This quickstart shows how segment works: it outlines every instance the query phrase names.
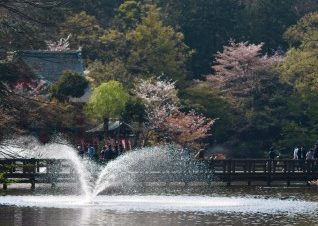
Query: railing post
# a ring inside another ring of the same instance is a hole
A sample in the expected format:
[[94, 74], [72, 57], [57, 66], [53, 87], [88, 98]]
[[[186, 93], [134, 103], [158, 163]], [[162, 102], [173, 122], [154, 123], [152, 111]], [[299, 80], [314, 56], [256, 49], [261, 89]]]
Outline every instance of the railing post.
[[35, 190], [35, 181], [36, 165], [36, 161], [33, 157], [29, 162], [30, 170], [29, 172], [30, 174], [31, 190]]
[[268, 170], [267, 182], [267, 186], [271, 186], [271, 179], [272, 167], [273, 162], [274, 164], [273, 160], [267, 160]]
[[232, 165], [231, 169], [232, 167], [232, 173], [235, 173], [236, 169], [236, 161], [234, 161], [233, 160]]
[[228, 163], [227, 176], [228, 177], [227, 180], [227, 186], [230, 186], [231, 184], [231, 176], [232, 166], [232, 162], [233, 161], [229, 160], [226, 162]]
[[255, 170], [256, 166], [256, 161], [254, 159], [253, 164], [253, 173], [255, 173], [256, 169]]
[[269, 174], [272, 172], [272, 168], [273, 160], [267, 160], [266, 163], [267, 161], [266, 165], [267, 163], [267, 170]]

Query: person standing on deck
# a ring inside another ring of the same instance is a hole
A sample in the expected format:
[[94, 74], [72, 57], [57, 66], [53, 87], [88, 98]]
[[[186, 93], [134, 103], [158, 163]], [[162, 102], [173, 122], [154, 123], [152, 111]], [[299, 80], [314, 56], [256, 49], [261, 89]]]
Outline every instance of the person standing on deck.
[[299, 149], [297, 145], [294, 149], [293, 158], [295, 160], [299, 159], [298, 158], [298, 155], [297, 154]]
[[78, 145], [77, 150], [80, 157], [83, 157], [85, 153], [85, 148], [82, 148], [82, 146]]
[[304, 147], [302, 150], [302, 156], [301, 156], [304, 161], [306, 158], [306, 151]]
[[99, 157], [100, 161], [104, 161], [105, 153], [107, 150], [106, 146], [107, 145], [103, 146], [102, 151], [101, 149], [100, 156]]
[[96, 153], [95, 148], [90, 144], [88, 148], [87, 155], [90, 159], [93, 159], [95, 157]]
[[311, 148], [309, 152], [307, 152], [306, 156], [306, 160], [314, 160], [314, 150], [312, 149]]
[[318, 141], [317, 141], [314, 146], [314, 159], [317, 160], [318, 160]]
[[302, 153], [304, 149], [302, 145], [298, 150], [297, 153], [297, 158], [298, 160], [302, 160], [303, 158], [302, 157]]
[[268, 156], [269, 154], [269, 159], [274, 160], [278, 155], [274, 150], [273, 146], [272, 148], [271, 146]]
[[[108, 161], [112, 160], [112, 147], [110, 144], [104, 153], [104, 161], [108, 162]], [[106, 144], [105, 147], [106, 149]]]

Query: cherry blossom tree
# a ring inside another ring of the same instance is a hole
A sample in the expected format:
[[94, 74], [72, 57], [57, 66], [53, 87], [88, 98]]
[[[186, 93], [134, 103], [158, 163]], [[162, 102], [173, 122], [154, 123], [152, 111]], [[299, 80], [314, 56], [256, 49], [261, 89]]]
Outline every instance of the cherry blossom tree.
[[201, 115], [197, 114], [193, 111], [188, 113], [178, 112], [165, 118], [164, 123], [159, 126], [168, 135], [170, 140], [178, 144], [189, 147], [199, 147], [198, 141], [209, 136], [209, 132], [211, 128], [215, 121]]
[[282, 61], [282, 57], [278, 54], [272, 55], [274, 56], [262, 55], [262, 51], [263, 43], [257, 44], [250, 44], [246, 42], [235, 43], [234, 41], [230, 41], [228, 46], [224, 46], [223, 52], [218, 52], [215, 57], [216, 58], [215, 63], [212, 67], [214, 74], [207, 76], [207, 79], [211, 85], [219, 90], [221, 94], [229, 97], [233, 97], [237, 99], [241, 99], [248, 98], [251, 94], [251, 92], [260, 89], [262, 79], [265, 79], [271, 69]]
[[175, 82], [157, 80], [151, 79], [153, 80], [141, 80], [138, 84], [135, 90], [136, 96], [143, 100], [146, 110], [146, 117], [147, 121], [145, 125], [146, 129], [151, 132], [156, 131], [157, 134], [166, 141], [173, 142], [182, 146], [193, 147], [199, 147], [199, 141], [209, 136], [208, 132], [213, 124], [214, 120], [207, 118], [192, 111], [188, 113], [182, 112], [180, 109], [181, 106], [180, 101], [177, 95], [177, 90], [175, 86]]
[[62, 38], [55, 42], [56, 41], [46, 41], [47, 47], [49, 51], [59, 52], [60, 51], [65, 51], [70, 50], [70, 46], [69, 39], [70, 39], [72, 35], [70, 33], [66, 38]]
[[19, 80], [15, 83], [7, 86], [9, 91], [15, 94], [26, 96], [35, 96], [39, 95], [48, 91], [49, 84], [45, 81], [40, 79], [32, 79], [30, 80]]
[[175, 82], [151, 79], [152, 80], [140, 80], [137, 84], [135, 91], [136, 96], [143, 100], [146, 108], [147, 121], [147, 125], [149, 129], [154, 129], [159, 127], [159, 125], [163, 123], [165, 118], [173, 113], [178, 111], [180, 103], [180, 101], [177, 95], [177, 91], [175, 87]]

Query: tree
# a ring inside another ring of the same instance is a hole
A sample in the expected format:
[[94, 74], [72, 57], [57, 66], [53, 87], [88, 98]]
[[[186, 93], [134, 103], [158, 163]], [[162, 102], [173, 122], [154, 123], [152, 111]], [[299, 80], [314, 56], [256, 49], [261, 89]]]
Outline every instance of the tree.
[[92, 15], [97, 18], [100, 23], [104, 26], [106, 26], [110, 24], [111, 23], [114, 16], [116, 10], [119, 6], [121, 4], [125, 1], [123, 0], [68, 0], [69, 4], [73, 12], [77, 13], [85, 11], [87, 14]]
[[108, 123], [110, 118], [118, 118], [121, 114], [124, 109], [129, 97], [121, 83], [116, 81], [110, 81], [106, 83], [103, 83], [99, 86], [94, 89], [92, 95], [89, 100], [86, 107], [86, 111], [89, 117], [94, 118], [92, 119], [103, 120], [104, 126], [105, 136], [108, 132]]
[[153, 7], [147, 13], [146, 17], [142, 19], [141, 23], [137, 25], [136, 29], [129, 34], [128, 36], [132, 46], [128, 60], [129, 67], [140, 74], [154, 74], [161, 75], [167, 78], [177, 80], [182, 80], [185, 75], [185, 65], [191, 54], [188, 47], [184, 44], [183, 40], [184, 38], [182, 33], [175, 32], [173, 28], [165, 26], [161, 20], [159, 10]]
[[268, 77], [268, 72], [276, 65], [281, 62], [281, 57], [278, 55], [269, 56], [261, 54], [263, 43], [257, 45], [246, 42], [237, 43], [230, 41], [229, 45], [224, 47], [223, 52], [218, 52], [216, 55], [215, 65], [213, 66], [214, 74], [207, 77], [212, 87], [217, 88], [221, 94], [233, 99], [243, 101], [252, 97], [252, 92], [258, 92], [260, 89], [261, 81]]
[[[194, 98], [199, 98], [204, 113], [219, 119], [213, 128], [215, 137], [215, 144], [220, 144], [233, 150], [232, 155], [239, 157], [248, 156], [258, 157], [264, 154], [258, 148], [266, 149], [279, 137], [284, 117], [287, 115], [287, 108], [284, 99], [289, 92], [287, 88], [280, 82], [276, 66], [281, 63], [282, 57], [278, 55], [268, 56], [262, 54], [262, 48], [263, 44], [236, 43], [231, 41], [229, 45], [224, 47], [224, 51], [216, 53], [215, 62], [213, 68], [214, 74], [207, 77], [207, 81], [200, 82], [194, 86], [189, 94], [194, 95]], [[208, 112], [212, 107], [215, 112]]]
[[120, 26], [122, 30], [129, 30], [135, 28], [136, 25], [140, 23], [141, 19], [145, 16], [145, 6], [140, 2], [139, 2], [132, 0], [126, 0], [121, 4], [116, 12], [115, 17], [115, 23], [119, 25]]
[[143, 100], [146, 109], [147, 123], [147, 127], [150, 129], [154, 129], [158, 128], [162, 124], [163, 124], [166, 117], [176, 112], [179, 108], [179, 99], [177, 95], [177, 91], [175, 87], [175, 82], [161, 80], [151, 79], [149, 80], [140, 80], [136, 85], [134, 92], [137, 97]]
[[317, 58], [318, 54], [318, 30], [317, 32], [318, 24], [318, 13], [310, 13], [299, 20], [296, 25], [290, 27], [285, 34], [285, 38], [287, 38], [291, 44], [298, 46], [290, 49], [287, 53], [283, 63], [281, 67], [281, 76], [282, 80], [293, 86], [301, 93], [306, 94], [304, 93], [316, 92], [318, 89], [318, 70], [317, 66], [318, 60]]
[[46, 41], [47, 46], [49, 51], [57, 52], [60, 51], [66, 51], [70, 50], [70, 47], [69, 40], [71, 36], [71, 34], [70, 34], [65, 38], [61, 38], [57, 41], [56, 42], [52, 41]]
[[215, 121], [191, 111], [189, 113], [181, 112], [180, 107], [180, 101], [178, 97], [174, 82], [158, 80], [142, 80], [137, 85], [135, 91], [136, 96], [143, 100], [145, 105], [146, 119], [146, 128], [151, 135], [154, 135], [154, 131], [156, 132], [155, 136], [159, 139], [180, 144], [178, 145], [194, 148], [199, 146], [199, 143], [202, 139], [207, 137], [212, 125]]
[[301, 45], [305, 39], [308, 34], [317, 31], [318, 27], [318, 12], [314, 12], [308, 14], [303, 17], [294, 25], [288, 28], [288, 29], [284, 34], [285, 41], [286, 39], [290, 45], [297, 46]]
[[140, 22], [131, 28], [127, 30], [115, 27], [108, 29], [100, 39], [104, 46], [106, 55], [108, 56], [107, 62], [120, 59], [126, 66], [128, 72], [134, 76], [145, 77], [150, 77], [154, 75], [161, 76], [170, 79], [178, 80], [179, 81], [184, 79], [186, 71], [186, 63], [192, 53], [184, 43], [182, 33], [176, 32], [171, 26], [165, 26], [161, 18], [160, 11], [156, 7], [151, 6], [146, 9], [145, 16], [139, 15]]
[[203, 75], [210, 73], [211, 57], [225, 45], [230, 38], [238, 39], [242, 30], [238, 28], [238, 24], [242, 22], [241, 8], [240, 1], [234, 0], [155, 0], [166, 16], [164, 17], [166, 23], [180, 30], [184, 35], [184, 41], [194, 52], [192, 58], [187, 63], [188, 68], [192, 73], [190, 77], [199, 78]]
[[62, 12], [62, 7], [68, 1], [64, 0], [52, 0], [46, 1], [30, 0], [26, 1], [22, 0], [16, 0], [14, 1], [0, 1], [0, 44], [1, 48], [9, 49], [38, 48], [45, 46], [44, 40], [50, 37], [54, 36], [53, 28], [63, 19]]
[[93, 16], [89, 15], [85, 12], [81, 12], [67, 17], [63, 23], [59, 25], [58, 30], [59, 36], [66, 37], [71, 34], [70, 41], [69, 39], [70, 44], [70, 48], [75, 49], [80, 48], [78, 47], [83, 47], [83, 53], [84, 57], [90, 59], [94, 60], [97, 58], [103, 58], [102, 46], [99, 39], [103, 34], [104, 30], [97, 19]]
[[133, 76], [128, 72], [126, 67], [124, 63], [121, 61], [117, 59], [113, 60], [108, 63], [103, 63], [100, 61], [95, 61], [89, 64], [87, 69], [89, 72], [87, 76], [91, 83], [96, 87], [105, 82], [112, 81], [110, 80], [115, 80], [120, 82], [124, 85], [130, 87], [131, 87], [134, 80]]
[[62, 75], [58, 81], [53, 84], [51, 89], [52, 93], [52, 96], [58, 98], [56, 99], [62, 100], [68, 97], [80, 97], [84, 95], [85, 91], [88, 87], [88, 82], [83, 75], [77, 74], [79, 73], [74, 73], [70, 71], [65, 71]]
[[288, 47], [282, 37], [283, 34], [289, 26], [293, 24], [297, 21], [298, 17], [294, 8], [295, 0], [283, 0], [279, 1], [273, 0], [256, 0], [252, 1], [246, 0], [244, 3], [243, 19], [242, 30], [245, 26], [245, 40], [256, 43], [263, 42], [265, 43], [264, 48], [267, 52], [273, 50], [280, 48], [286, 49]]
[[167, 136], [168, 140], [180, 145], [188, 147], [193, 148], [199, 147], [198, 142], [210, 135], [209, 132], [211, 128], [215, 121], [206, 117], [199, 115], [193, 111], [188, 113], [181, 112], [177, 112], [165, 118], [163, 123], [158, 126], [162, 129]]
[[293, 88], [293, 92], [285, 98], [288, 104], [288, 114], [287, 119], [283, 127], [281, 139], [276, 142], [276, 146], [284, 148], [284, 147], [291, 148], [298, 142], [309, 148], [317, 139], [317, 127], [318, 123], [317, 119], [318, 107], [317, 103], [318, 99], [317, 90], [318, 92], [318, 70], [317, 66], [318, 62], [318, 48], [317, 13], [313, 13], [305, 16], [297, 22], [297, 24], [290, 27], [285, 34], [285, 36], [293, 47], [288, 51], [284, 60], [280, 68], [280, 77], [282, 81]]

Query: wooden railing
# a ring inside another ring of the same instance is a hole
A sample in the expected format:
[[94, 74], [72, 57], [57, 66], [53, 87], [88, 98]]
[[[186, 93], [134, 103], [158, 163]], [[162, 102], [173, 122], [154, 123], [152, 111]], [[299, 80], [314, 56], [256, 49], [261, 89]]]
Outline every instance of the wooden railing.
[[308, 183], [309, 181], [318, 180], [318, 161], [314, 160], [307, 161], [303, 160], [278, 160], [256, 159], [240, 160], [234, 159], [236, 160], [218, 160], [210, 161], [209, 165], [213, 170], [216, 177], [225, 182], [229, 185], [233, 182], [238, 181], [247, 181], [249, 186], [253, 181], [262, 181], [267, 183], [267, 185], [271, 185], [271, 183], [275, 181], [284, 182], [289, 186], [291, 181], [302, 182]]
[[318, 172], [318, 161], [312, 160], [308, 161], [300, 160], [278, 160], [256, 159], [258, 160], [252, 159], [248, 159], [242, 160], [237, 159], [233, 160], [216, 160], [208, 161], [209, 166], [213, 168], [216, 172], [223, 173], [244, 173], [248, 174], [253, 173], [257, 174], [268, 173], [313, 173]]
[[[220, 181], [230, 185], [234, 182], [245, 182], [249, 185], [258, 181], [263, 182], [270, 186], [272, 182], [283, 182], [290, 186], [290, 182], [303, 182], [307, 183], [309, 181], [318, 180], [318, 161], [279, 160], [257, 159], [235, 159], [231, 160], [214, 160], [210, 161], [206, 160], [176, 161], [174, 166], [170, 168], [146, 170], [145, 169], [135, 172], [121, 172], [124, 174], [138, 174], [142, 183], [155, 181], [172, 182], [180, 181], [186, 183], [193, 181]], [[54, 187], [57, 183], [64, 182], [74, 183], [76, 180], [75, 171], [68, 160], [60, 159], [0, 159], [0, 182], [5, 190], [10, 182], [19, 183], [30, 183], [33, 190], [36, 183], [49, 183]]]
[[74, 181], [74, 170], [69, 161], [62, 159], [0, 159], [0, 170], [1, 176], [0, 181], [3, 185], [3, 189], [7, 189], [7, 185], [11, 183], [31, 183], [31, 189], [34, 189], [36, 183], [51, 183], [53, 188], [58, 182], [67, 181]]

